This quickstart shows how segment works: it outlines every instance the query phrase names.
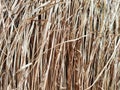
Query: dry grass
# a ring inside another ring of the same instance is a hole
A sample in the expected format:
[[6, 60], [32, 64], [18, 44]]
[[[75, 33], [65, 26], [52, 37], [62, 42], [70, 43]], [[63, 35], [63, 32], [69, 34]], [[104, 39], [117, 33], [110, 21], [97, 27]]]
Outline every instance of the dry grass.
[[0, 90], [120, 90], [120, 0], [0, 0]]

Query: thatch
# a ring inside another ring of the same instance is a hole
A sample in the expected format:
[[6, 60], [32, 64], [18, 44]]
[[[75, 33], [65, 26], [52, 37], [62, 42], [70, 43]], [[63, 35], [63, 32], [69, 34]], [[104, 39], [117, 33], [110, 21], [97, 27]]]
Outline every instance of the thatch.
[[120, 0], [0, 0], [0, 90], [120, 90]]

